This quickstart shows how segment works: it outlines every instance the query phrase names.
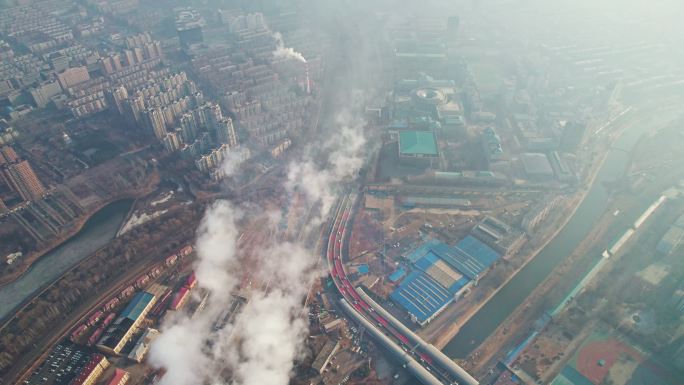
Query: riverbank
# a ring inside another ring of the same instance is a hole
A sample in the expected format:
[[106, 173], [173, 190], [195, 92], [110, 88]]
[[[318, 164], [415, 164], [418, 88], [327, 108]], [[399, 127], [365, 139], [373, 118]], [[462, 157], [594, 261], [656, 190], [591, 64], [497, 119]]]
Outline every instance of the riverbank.
[[[617, 206], [611, 190], [605, 188], [610, 181], [620, 180], [628, 171], [632, 153], [642, 138], [652, 130], [667, 123], [672, 118], [651, 110], [650, 114], [640, 116], [614, 131], [611, 136], [617, 137], [610, 154], [598, 177], [602, 183], [595, 186], [587, 197], [591, 201], [580, 206], [581, 214], [571, 225], [573, 231], [562, 236], [563, 240], [555, 243], [548, 252], [542, 252], [546, 258], [553, 259], [555, 255], [558, 261], [548, 273], [544, 272], [542, 280], [538, 283], [528, 283], [524, 285], [531, 290], [520, 303], [515, 302], [514, 306], [502, 321], [498, 321], [495, 328], [490, 332], [478, 325], [478, 333], [486, 334], [479, 348], [474, 351], [470, 349], [460, 349], [458, 357], [463, 358], [468, 355], [467, 367], [475, 371], [489, 369], [516, 341], [520, 334], [528, 332], [536, 319], [551, 306], [549, 301], [553, 302], [562, 298], [550, 298], [551, 291], [557, 287], [565, 276], [574, 279], [586, 265], [585, 260], [597, 256], [589, 252], [598, 239], [613, 239], [620, 234], [607, 232], [615, 218], [616, 207], [627, 213], [625, 203]], [[473, 325], [468, 325], [468, 332], [457, 337], [461, 345], [466, 339], [483, 338], [472, 331]], [[562, 250], [572, 246], [572, 252], [567, 254]], [[479, 323], [483, 316], [489, 315], [480, 314], [476, 317]], [[530, 279], [530, 271], [525, 271], [525, 278]], [[509, 291], [506, 299], [511, 300]], [[524, 290], [520, 289], [518, 295]]]
[[621, 119], [613, 125], [612, 129], [603, 133], [601, 138], [595, 138], [583, 152], [583, 157], [589, 165], [584, 172], [585, 188], [578, 197], [570, 214], [566, 216], [564, 225], [555, 229], [553, 236], [548, 238], [546, 244], [536, 248], [536, 252], [517, 273], [509, 277], [506, 283], [498, 286], [496, 293], [485, 303], [479, 304], [479, 309], [471, 313], [469, 319], [460, 321], [460, 328], [454, 337], [444, 347], [444, 351], [453, 358], [464, 358], [490, 335], [525, 299], [566, 255], [567, 257], [589, 230], [594, 218], [602, 212], [605, 198], [602, 185], [615, 174], [622, 174], [623, 152], [617, 153], [608, 149], [614, 144], [614, 138], [641, 120], [641, 118], [629, 121]]
[[0, 276], [0, 291], [4, 287], [18, 280], [28, 273], [35, 264], [39, 262], [47, 255], [53, 252], [67, 243], [81, 232], [86, 224], [99, 212], [108, 206], [122, 200], [136, 200], [147, 195], [156, 189], [156, 182], [153, 186], [142, 189], [121, 194], [102, 201], [91, 207], [85, 215], [75, 221], [72, 227], [63, 236], [59, 237], [48, 243], [48, 245], [41, 250], [33, 253], [21, 259], [19, 267], [10, 273]]
[[43, 258], [27, 269], [24, 275], [0, 288], [0, 319], [4, 320], [0, 330], [12, 319], [12, 315], [20, 311], [35, 298], [43, 293], [64, 276], [92, 257], [109, 244], [123, 218], [122, 211], [126, 211], [132, 200], [126, 199], [112, 202], [92, 215], [90, 220], [85, 223], [82, 230], [72, 238], [56, 248], [50, 253], [45, 254]]
[[485, 299], [473, 306], [469, 306], [466, 312], [448, 327], [439, 332], [436, 337], [428, 338], [438, 350], [444, 349], [455, 337], [464, 325], [481, 309], [524, 268], [537, 257], [542, 250], [563, 230], [583, 202], [594, 183], [599, 171], [607, 158], [607, 151], [600, 159], [600, 161], [594, 163], [587, 174], [589, 178], [582, 190], [575, 194], [570, 199], [561, 210], [556, 210], [556, 218], [552, 223], [552, 227], [556, 230], [547, 233], [543, 236], [540, 243], [523, 258], [523, 263], [510, 273], [505, 280], [492, 291], [488, 295]]

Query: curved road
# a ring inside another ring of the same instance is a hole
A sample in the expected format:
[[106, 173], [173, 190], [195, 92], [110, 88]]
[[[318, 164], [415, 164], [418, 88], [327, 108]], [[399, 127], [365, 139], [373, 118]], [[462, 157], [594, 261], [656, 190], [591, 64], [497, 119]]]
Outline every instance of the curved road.
[[326, 256], [331, 276], [336, 287], [344, 299], [351, 307], [357, 316], [367, 319], [370, 323], [375, 325], [400, 348], [407, 353], [436, 379], [440, 382], [448, 384], [457, 383], [478, 383], [473, 379], [461, 379], [449, 374], [449, 369], [436, 364], [441, 359], [433, 357], [434, 353], [422, 349], [417, 349], [419, 345], [413, 346], [408, 337], [392, 326], [390, 321], [381, 315], [367, 302], [361, 297], [349, 280], [343, 262], [343, 257], [345, 253], [345, 245], [351, 233], [350, 227], [352, 222], [351, 217], [357, 196], [345, 195], [336, 209], [329, 231]]

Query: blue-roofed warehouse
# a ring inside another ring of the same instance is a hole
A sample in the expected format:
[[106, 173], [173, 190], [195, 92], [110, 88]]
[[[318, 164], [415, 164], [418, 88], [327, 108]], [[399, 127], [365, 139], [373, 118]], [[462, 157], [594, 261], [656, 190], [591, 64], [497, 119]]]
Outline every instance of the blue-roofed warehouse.
[[406, 310], [416, 322], [422, 325], [429, 322], [457, 297], [464, 288], [479, 277], [500, 255], [484, 243], [471, 236], [468, 236], [452, 247], [438, 240], [430, 240], [419, 247], [407, 256], [414, 266], [413, 270], [391, 294], [390, 298]]

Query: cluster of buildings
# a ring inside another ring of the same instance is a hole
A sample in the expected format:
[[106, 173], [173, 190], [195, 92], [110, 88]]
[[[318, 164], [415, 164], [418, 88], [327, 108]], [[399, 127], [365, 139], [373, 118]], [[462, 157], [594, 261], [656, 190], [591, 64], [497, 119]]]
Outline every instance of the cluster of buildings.
[[155, 295], [146, 291], [142, 291], [137, 293], [116, 319], [103, 334], [96, 347], [104, 352], [114, 355], [118, 355], [136, 332], [148, 313], [154, 305], [157, 298]]
[[389, 297], [408, 313], [413, 321], [422, 326], [430, 322], [451, 303], [456, 300], [481, 278], [496, 260], [515, 254], [524, 242], [524, 233], [491, 216], [487, 216], [472, 228], [471, 233], [452, 246], [435, 239], [429, 240], [405, 256], [410, 266], [410, 272], [406, 275], [406, 269], [400, 268], [389, 276], [389, 281], [398, 284]]
[[[98, 383], [110, 385], [126, 385], [130, 378], [130, 373], [119, 368], [115, 368], [111, 371], [111, 363], [104, 355], [93, 351], [91, 349], [68, 342], [61, 342], [54, 347], [46, 359], [31, 375], [24, 383], [28, 385], [92, 385]], [[108, 371], [112, 372], [110, 377], [105, 375]]]
[[[168, 69], [161, 67], [163, 56], [161, 42], [152, 40], [150, 33], [147, 32], [125, 38], [125, 47], [119, 52], [111, 52], [99, 58], [94, 70], [88, 67], [79, 67], [71, 68], [58, 75], [59, 82], [63, 90], [69, 97], [65, 103], [75, 118], [82, 118], [106, 110], [111, 106], [112, 100], [111, 95], [122, 92], [121, 89], [134, 90], [142, 87], [151, 80], [168, 73]], [[91, 72], [100, 75], [91, 79]], [[119, 109], [120, 105], [116, 104], [115, 108]]]
[[15, 40], [26, 47], [33, 53], [40, 52], [57, 46], [61, 43], [75, 39], [71, 28], [49, 11], [59, 12], [60, 7], [68, 7], [67, 2], [55, 1], [53, 2], [47, 2], [39, 7], [29, 6], [23, 6], [7, 8], [0, 13], [0, 28], [5, 36]]
[[268, 151], [276, 158], [289, 147], [293, 133], [299, 132], [307, 124], [310, 117], [310, 105], [314, 82], [320, 75], [320, 54], [318, 45], [308, 36], [295, 32], [288, 32], [287, 38], [288, 44], [295, 44], [303, 52], [290, 55], [277, 55], [278, 50], [285, 50], [283, 36], [270, 30], [262, 13], [249, 13], [239, 10], [219, 10], [220, 21], [230, 33], [229, 47], [213, 47], [199, 52], [192, 60], [192, 66], [203, 84], [210, 88], [213, 94], [219, 95], [220, 106], [232, 116], [236, 129], [243, 131], [253, 146]]
[[[301, 129], [307, 122], [313, 82], [320, 76], [320, 48], [311, 42], [311, 37], [289, 28], [292, 39], [304, 48], [309, 62], [274, 56], [274, 51], [283, 45], [283, 37], [270, 30], [262, 13], [237, 10], [220, 10], [218, 20], [229, 33], [228, 44], [218, 48], [201, 45], [206, 21], [195, 7], [174, 8], [175, 24], [181, 47], [191, 53], [193, 69], [217, 97], [220, 104], [209, 102], [184, 72], [172, 74], [165, 65], [162, 44], [147, 32], [121, 37], [115, 34], [99, 39], [103, 44], [88, 44], [88, 38], [104, 31], [107, 15], [120, 15], [129, 12], [138, 4], [137, 0], [102, 1], [89, 0], [88, 4], [98, 11], [67, 0], [47, 0], [9, 8], [0, 12], [0, 31], [7, 40], [0, 41], [0, 97], [8, 99], [10, 119], [17, 119], [35, 108], [54, 108], [67, 111], [76, 119], [83, 119], [109, 110], [118, 112], [131, 125], [146, 129], [170, 152], [178, 151], [192, 159], [199, 170], [216, 178], [221, 177], [221, 165], [227, 157], [235, 157], [238, 162], [250, 156], [250, 151], [241, 148], [238, 152], [236, 129], [246, 132], [251, 144], [277, 158], [290, 146], [292, 133]], [[20, 37], [43, 35], [45, 41], [39, 44]], [[292, 89], [292, 83], [299, 85], [299, 91]]]
[[253, 31], [266, 29], [267, 27], [263, 14], [258, 12], [250, 13], [242, 11], [244, 10], [235, 9], [225, 10], [219, 9], [218, 12], [221, 23], [227, 26], [229, 31], [232, 33], [238, 33], [247, 30]]
[[401, 282], [389, 297], [411, 315], [412, 320], [422, 326], [434, 319], [448, 305], [458, 298], [469, 286], [477, 282], [480, 276], [502, 255], [470, 234], [454, 246], [450, 246], [440, 241], [432, 240], [425, 243], [406, 256], [412, 266], [412, 270]]
[[[159, 336], [159, 331], [150, 327], [151, 320], [163, 315], [166, 310], [171, 308], [169, 301], [171, 290], [165, 286], [150, 282], [160, 276], [164, 270], [174, 266], [193, 251], [192, 246], [185, 246], [176, 253], [169, 256], [138, 277], [114, 296], [110, 298], [72, 331], [70, 340], [63, 340], [50, 351], [47, 357], [28, 377], [23, 383], [30, 385], [86, 385], [95, 384], [124, 385], [128, 383], [131, 377], [130, 373], [120, 368], [123, 358], [136, 363], [142, 363], [151, 343]], [[193, 273], [183, 283], [183, 287], [189, 290], [197, 284]], [[117, 316], [117, 307], [126, 304]]]
[[122, 85], [128, 87], [145, 82], [147, 72], [159, 67], [163, 58], [161, 43], [152, 39], [151, 35], [147, 32], [125, 38], [124, 46], [106, 49], [85, 46], [76, 39], [102, 32], [104, 20], [101, 16], [91, 16], [86, 9], [70, 1], [52, 0], [4, 9], [0, 14], [0, 31], [7, 39], [0, 42], [0, 55], [3, 59], [0, 63], [0, 98], [7, 99], [11, 107], [8, 115], [13, 119], [19, 118], [34, 107], [43, 108], [50, 106], [70, 111], [75, 118], [82, 118], [108, 109], [108, 101], [105, 96], [111, 88]]
[[132, 12], [139, 8], [139, 0], [88, 0], [87, 3], [95, 7], [100, 12], [105, 14], [109, 14], [117, 16], [124, 15]]
[[110, 75], [116, 72], [123, 71], [126, 67], [131, 68], [137, 65], [141, 65], [153, 61], [156, 65], [163, 57], [163, 52], [161, 42], [157, 40], [153, 40], [149, 32], [146, 32], [131, 36], [125, 38], [125, 48], [120, 52], [114, 52], [99, 59], [99, 63], [101, 67], [101, 71], [106, 75]]
[[[288, 138], [291, 133], [301, 129], [308, 115], [309, 97], [303, 92], [299, 94], [292, 91], [290, 86], [282, 81], [272, 66], [265, 64], [258, 64], [252, 59], [242, 60], [230, 50], [218, 49], [207, 54], [193, 59], [193, 66], [204, 82], [211, 85], [220, 95], [221, 104], [235, 119], [237, 126], [245, 130], [255, 144], [263, 146], [276, 146]], [[275, 48], [273, 35], [268, 31], [263, 51], [270, 57]], [[297, 66], [304, 66], [302, 62]]]
[[[44, 82], [51, 83], [56, 80], [58, 74], [72, 67], [83, 66], [94, 66], [99, 58], [98, 51], [85, 47], [75, 40], [80, 32], [90, 31], [85, 26], [89, 20], [87, 13], [81, 11], [70, 2], [56, 0], [42, 2], [37, 4], [6, 8], [0, 12], [0, 31], [8, 39], [0, 43], [0, 55], [3, 59], [0, 65], [0, 97], [7, 98], [14, 109], [28, 109], [23, 97], [29, 89], [42, 87]], [[48, 85], [44, 88], [47, 96], [37, 97], [36, 106], [43, 107], [48, 103], [44, 100], [62, 92], [62, 90], [56, 90]], [[65, 19], [83, 21], [80, 30]], [[22, 114], [10, 113], [10, 117], [17, 118]]]
[[[45, 359], [23, 383], [30, 385], [36, 384], [63, 385], [81, 385], [96, 384], [125, 385], [131, 377], [129, 373], [118, 367], [113, 367], [107, 357], [125, 357], [134, 362], [141, 363], [149, 349], [151, 344], [159, 335], [159, 330], [148, 327], [150, 315], [158, 316], [168, 308], [173, 310], [180, 309], [180, 306], [167, 303], [169, 288], [155, 284], [149, 285], [150, 275], [159, 276], [158, 266], [148, 274], [137, 279], [134, 285], [127, 287], [117, 295], [104, 304], [102, 308], [91, 314], [87, 320], [73, 331], [70, 341], [66, 340], [56, 345]], [[163, 264], [167, 267], [174, 265], [181, 258], [192, 251], [187, 246], [176, 254], [169, 256]], [[114, 310], [119, 304], [122, 298], [127, 298], [133, 296], [117, 316]], [[182, 286], [188, 291], [197, 283], [191, 274]], [[86, 332], [88, 328], [95, 328], [85, 344], [78, 344], [77, 341], [88, 336]], [[145, 290], [135, 292], [135, 287], [139, 287], [149, 284]], [[190, 295], [185, 294], [184, 303]], [[132, 338], [139, 335], [136, 341]]]
[[0, 217], [9, 215], [38, 243], [44, 242], [59, 234], [84, 212], [83, 208], [80, 204], [78, 199], [68, 187], [64, 186], [48, 189], [43, 184], [38, 177], [29, 162], [20, 158], [11, 146], [2, 146], [0, 150]]
[[[199, 171], [212, 172], [212, 176], [221, 177], [220, 165], [230, 152], [238, 146], [237, 138], [232, 118], [223, 115], [222, 109], [218, 104], [205, 101], [203, 93], [197, 87], [193, 81], [189, 80], [185, 72], [180, 72], [150, 79], [141, 86], [130, 90], [123, 85], [112, 90], [107, 94], [113, 108], [131, 124], [139, 127], [153, 134], [169, 152], [179, 151], [183, 154], [193, 158]], [[245, 151], [234, 151], [238, 154], [245, 154]]]

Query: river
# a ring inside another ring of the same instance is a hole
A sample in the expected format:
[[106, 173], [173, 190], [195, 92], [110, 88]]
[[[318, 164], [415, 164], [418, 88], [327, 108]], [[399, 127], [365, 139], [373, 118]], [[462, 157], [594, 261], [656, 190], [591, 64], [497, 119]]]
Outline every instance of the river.
[[127, 199], [114, 202], [106, 206], [94, 214], [84, 225], [78, 233], [41, 258], [23, 275], [19, 279], [4, 286], [0, 287], [0, 319], [10, 314], [23, 302], [39, 289], [51, 283], [80, 261], [90, 255], [113, 239], [134, 201]]
[[[605, 182], [613, 181], [623, 176], [630, 161], [629, 150], [636, 145], [640, 137], [653, 126], [645, 125], [632, 127], [623, 133], [614, 143], [598, 173], [594, 182], [587, 195], [565, 227], [540, 252], [537, 256], [503, 287], [461, 328], [459, 332], [442, 350], [450, 357], [463, 359], [478, 346], [512, 313], [553, 270], [561, 261], [571, 255], [577, 245], [585, 238], [608, 207], [610, 195], [604, 186]], [[648, 206], [651, 202], [644, 202], [644, 207]]]

